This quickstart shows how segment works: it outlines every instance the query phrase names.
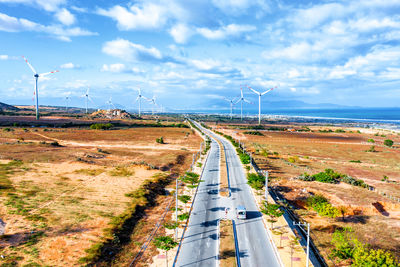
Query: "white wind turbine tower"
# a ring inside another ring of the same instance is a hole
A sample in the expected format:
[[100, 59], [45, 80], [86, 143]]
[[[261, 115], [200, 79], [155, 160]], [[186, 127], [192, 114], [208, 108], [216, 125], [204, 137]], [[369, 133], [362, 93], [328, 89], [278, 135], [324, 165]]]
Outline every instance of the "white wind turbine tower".
[[248, 88], [252, 91], [259, 96], [259, 126], [261, 123], [261, 96], [262, 96], [269, 92], [275, 88], [277, 87], [271, 88], [263, 92], [262, 93], [255, 90], [249, 86], [247, 85]]
[[28, 61], [23, 55], [22, 57], [25, 61], [31, 70], [33, 71], [35, 80], [35, 92], [36, 102], [35, 106], [36, 112], [36, 120], [39, 120], [39, 113], [38, 96], [38, 79], [39, 77], [43, 77], [49, 74], [55, 73], [60, 71], [56, 70], [54, 71], [41, 74], [38, 74], [31, 64]]
[[144, 99], [149, 101], [149, 99], [145, 97], [141, 94], [141, 90], [142, 89], [138, 88], [138, 98], [137, 96], [136, 101], [139, 101], [139, 111], [138, 109], [139, 113], [139, 118], [141, 115], [141, 98], [145, 98]]
[[111, 106], [114, 107], [115, 110], [115, 107], [113, 103], [112, 102], [112, 96], [110, 96], [109, 100], [106, 102], [109, 106], [109, 111], [111, 111]]
[[68, 112], [68, 103], [70, 99], [71, 92], [68, 92], [65, 98], [66, 102], [66, 106], [65, 109], [66, 107], [66, 112]]
[[241, 119], [242, 121], [243, 113], [243, 102], [247, 102], [247, 103], [251, 104], [251, 102], [244, 98], [243, 94], [243, 90], [241, 86], [240, 91], [241, 89], [241, 96], [239, 100], [234, 104], [236, 104], [240, 102], [241, 102]]
[[148, 101], [153, 104], [152, 109], [152, 115], [154, 115], [154, 107], [157, 106], [156, 102], [156, 98], [154, 94], [151, 100], [150, 98]]
[[87, 92], [80, 97], [85, 97], [86, 99], [85, 98], [86, 110], [86, 115], [88, 112], [88, 101], [91, 100], [89, 101], [93, 102], [89, 95], [89, 92], [90, 88], [89, 88], [85, 91]]
[[238, 102], [234, 103], [235, 101], [235, 99], [230, 99], [224, 98], [224, 100], [230, 103], [230, 119], [232, 119], [233, 113], [232, 115], [233, 111], [233, 105], [234, 105]]

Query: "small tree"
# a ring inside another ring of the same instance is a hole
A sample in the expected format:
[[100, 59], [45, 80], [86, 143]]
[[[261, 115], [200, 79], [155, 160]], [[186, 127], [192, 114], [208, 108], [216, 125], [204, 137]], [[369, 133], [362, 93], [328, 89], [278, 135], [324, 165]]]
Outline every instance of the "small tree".
[[274, 229], [272, 232], [273, 234], [281, 236], [280, 237], [279, 249], [280, 248], [282, 248], [282, 238], [283, 234], [287, 233], [287, 230], [284, 228], [280, 228], [278, 229]]
[[171, 249], [175, 247], [178, 243], [173, 240], [174, 239], [168, 236], [159, 236], [161, 237], [156, 237], [154, 241], [155, 246], [160, 249], [165, 251], [166, 253], [166, 266], [168, 267], [168, 256], [167, 252]]
[[338, 210], [342, 216], [342, 220], [344, 223], [344, 215], [346, 214], [347, 210], [348, 209], [344, 206], [340, 206], [339, 208], [338, 206]]
[[384, 140], [384, 145], [390, 147], [392, 147], [394, 142], [392, 140], [388, 139]]
[[281, 217], [284, 213], [284, 211], [280, 210], [281, 205], [268, 203], [265, 201], [264, 200], [263, 207], [261, 207], [261, 212], [269, 216], [271, 218], [267, 221], [271, 222], [271, 230], [273, 227], [273, 223], [277, 221], [277, 218]]

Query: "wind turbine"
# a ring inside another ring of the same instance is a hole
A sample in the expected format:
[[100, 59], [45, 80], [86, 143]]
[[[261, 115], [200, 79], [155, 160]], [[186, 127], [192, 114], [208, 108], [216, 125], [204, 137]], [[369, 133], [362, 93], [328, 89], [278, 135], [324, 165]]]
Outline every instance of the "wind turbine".
[[34, 74], [35, 82], [35, 94], [36, 102], [35, 106], [36, 112], [36, 120], [39, 120], [39, 113], [38, 96], [38, 79], [39, 77], [43, 77], [49, 74], [55, 73], [60, 71], [56, 70], [54, 71], [41, 74], [38, 74], [31, 64], [28, 61], [23, 55], [22, 57], [25, 61]]
[[68, 92], [65, 98], [66, 102], [66, 112], [68, 112], [68, 104], [70, 97], [71, 92]]
[[112, 96], [110, 96], [109, 100], [106, 102], [109, 106], [109, 111], [111, 111], [111, 106], [113, 106], [115, 110], [115, 107], [113, 103], [112, 102]]
[[239, 100], [234, 104], [236, 104], [240, 102], [241, 102], [241, 119], [242, 121], [243, 113], [243, 102], [247, 102], [247, 103], [251, 104], [251, 102], [244, 98], [243, 94], [243, 90], [241, 86], [240, 91], [241, 89], [241, 96]]
[[150, 98], [148, 101], [153, 104], [152, 111], [152, 115], [154, 115], [154, 107], [157, 106], [156, 102], [156, 98], [154, 94], [151, 100]]
[[259, 96], [259, 126], [261, 122], [261, 96], [262, 96], [269, 92], [275, 88], [277, 87], [271, 88], [263, 92], [262, 93], [257, 91], [250, 87], [251, 86], [246, 85], [249, 89]]
[[85, 103], [86, 101], [86, 115], [88, 112], [88, 101], [89, 99], [92, 103], [93, 102], [90, 97], [89, 94], [89, 89], [91, 88], [89, 88], [85, 91], [87, 92], [80, 97], [84, 97], [86, 98]]
[[232, 119], [233, 104], [234, 105], [238, 102], [234, 103], [235, 102], [234, 100], [236, 99], [230, 99], [224, 98], [224, 100], [230, 103], [230, 119]]
[[145, 98], [144, 99], [149, 101], [149, 99], [145, 97], [141, 94], [141, 90], [142, 89], [138, 88], [138, 98], [137, 96], [136, 101], [139, 101], [139, 118], [141, 115], [141, 98]]

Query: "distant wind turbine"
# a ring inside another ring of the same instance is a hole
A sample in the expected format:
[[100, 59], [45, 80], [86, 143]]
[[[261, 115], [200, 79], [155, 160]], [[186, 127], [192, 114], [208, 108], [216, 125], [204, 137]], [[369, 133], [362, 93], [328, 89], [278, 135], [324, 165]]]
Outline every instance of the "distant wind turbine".
[[110, 96], [109, 100], [106, 102], [109, 106], [109, 111], [111, 111], [111, 106], [114, 107], [115, 110], [115, 107], [113, 103], [112, 102], [112, 96]]
[[259, 96], [259, 126], [261, 123], [261, 96], [262, 96], [269, 92], [275, 88], [277, 87], [271, 88], [263, 92], [262, 93], [255, 90], [249, 86], [247, 85], [248, 88], [252, 91]]
[[31, 64], [28, 61], [23, 55], [22, 57], [25, 61], [34, 74], [35, 82], [35, 94], [36, 102], [35, 106], [36, 112], [36, 120], [39, 120], [39, 112], [38, 95], [38, 79], [39, 77], [43, 77], [49, 74], [55, 73], [60, 71], [56, 70], [54, 71], [41, 74], [38, 74]]
[[235, 104], [235, 99], [230, 99], [224, 98], [224, 100], [230, 103], [230, 119], [232, 119], [233, 113], [233, 104], [234, 106], [237, 102]]
[[68, 112], [68, 103], [70, 98], [71, 92], [68, 92], [65, 98], [66, 102], [66, 112]]
[[85, 102], [86, 106], [86, 115], [88, 112], [88, 101], [91, 100], [89, 101], [93, 102], [89, 95], [89, 89], [90, 89], [89, 87], [86, 91], [86, 93], [80, 97], [84, 97], [86, 98], [85, 100], [86, 104]]
[[141, 90], [142, 89], [138, 88], [138, 98], [137, 96], [136, 101], [139, 101], [139, 111], [138, 109], [139, 113], [139, 118], [141, 115], [141, 98], [145, 98], [144, 99], [149, 101], [149, 99], [145, 97], [141, 94]]
[[243, 89], [242, 87], [240, 88], [241, 92], [241, 96], [239, 100], [234, 104], [236, 104], [240, 102], [241, 102], [241, 119], [242, 121], [243, 113], [243, 102], [247, 102], [247, 103], [251, 104], [251, 102], [244, 98], [243, 93]]
[[154, 115], [154, 108], [159, 105], [156, 104], [156, 98], [154, 94], [151, 100], [150, 98], [148, 101], [153, 104], [152, 109], [152, 115]]

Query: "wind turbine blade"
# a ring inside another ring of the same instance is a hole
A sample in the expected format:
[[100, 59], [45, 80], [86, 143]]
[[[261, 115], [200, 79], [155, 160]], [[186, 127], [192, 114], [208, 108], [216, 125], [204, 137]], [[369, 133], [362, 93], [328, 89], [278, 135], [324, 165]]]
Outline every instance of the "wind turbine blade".
[[243, 99], [243, 101], [247, 102], [247, 103], [251, 104], [253, 103], [247, 100], [248, 99]]
[[86, 92], [86, 95], [89, 95], [89, 92], [90, 88], [88, 88]]
[[[235, 104], [239, 103], [242, 99], [241, 97], [236, 103], [235, 101]], [[244, 99], [243, 98], [243, 100], [244, 100]]]
[[260, 94], [263, 95], [273, 90], [275, 88], [271, 88], [266, 91]]
[[93, 103], [94, 105], [94, 103], [91, 97], [88, 96], [89, 101]]
[[36, 71], [33, 67], [23, 55], [22, 57], [25, 61], [29, 67], [33, 72], [34, 74], [38, 74], [37, 73]]
[[243, 98], [243, 90], [244, 89], [240, 88], [241, 92], [241, 98]]
[[54, 71], [41, 74], [39, 74], [40, 77], [44, 77], [44, 76], [58, 72], [60, 71], [56, 70]]
[[146, 97], [142, 95], [141, 96], [141, 97], [148, 101], [151, 100]]
[[249, 86], [247, 86], [248, 88], [256, 94], [259, 95], [260, 93]]
[[224, 98], [222, 99], [228, 102], [230, 102], [232, 101], [226, 98]]

